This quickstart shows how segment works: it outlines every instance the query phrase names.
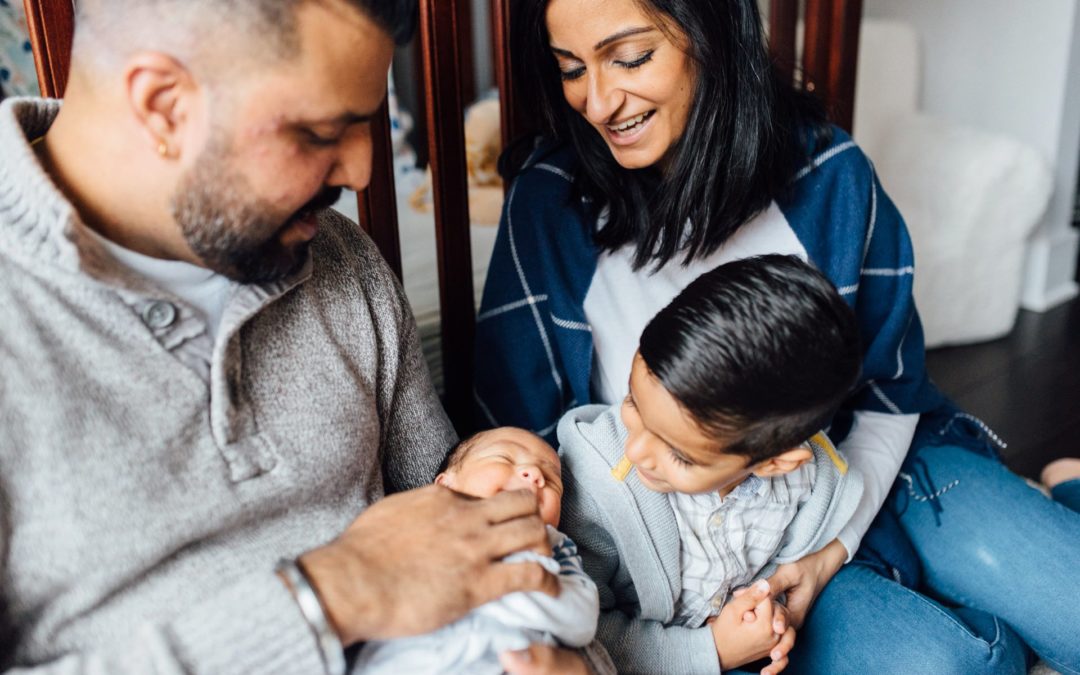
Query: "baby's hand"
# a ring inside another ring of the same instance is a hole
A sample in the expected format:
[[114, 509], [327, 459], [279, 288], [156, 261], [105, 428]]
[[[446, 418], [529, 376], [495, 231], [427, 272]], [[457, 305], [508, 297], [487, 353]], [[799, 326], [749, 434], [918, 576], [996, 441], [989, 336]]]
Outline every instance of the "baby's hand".
[[787, 655], [795, 642], [795, 630], [788, 625], [787, 610], [770, 596], [767, 582], [760, 582], [731, 600], [724, 606], [719, 615], [709, 622], [722, 670], [728, 670], [768, 656], [773, 662], [762, 671], [762, 675], [776, 675], [788, 665]]

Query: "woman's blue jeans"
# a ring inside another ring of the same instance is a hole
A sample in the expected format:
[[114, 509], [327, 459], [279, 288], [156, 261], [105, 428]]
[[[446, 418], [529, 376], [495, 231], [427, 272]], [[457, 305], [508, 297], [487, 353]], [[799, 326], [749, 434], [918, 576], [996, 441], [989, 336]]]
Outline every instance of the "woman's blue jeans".
[[[1034, 652], [1062, 673], [1080, 675], [1080, 513], [1044, 495], [995, 460], [954, 444], [913, 447], [885, 507], [894, 511], [922, 563], [922, 593], [905, 588], [876, 567], [855, 562], [845, 566], [823, 590], [798, 634], [787, 673], [1025, 673]], [[1080, 481], [1055, 489], [1055, 495], [1080, 510]]]

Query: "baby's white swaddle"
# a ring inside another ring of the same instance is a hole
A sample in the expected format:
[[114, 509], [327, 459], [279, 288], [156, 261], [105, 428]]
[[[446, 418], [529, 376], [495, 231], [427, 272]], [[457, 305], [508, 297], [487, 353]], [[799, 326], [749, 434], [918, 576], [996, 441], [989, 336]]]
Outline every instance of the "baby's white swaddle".
[[468, 673], [482, 675], [504, 673], [497, 657], [505, 651], [521, 649], [538, 642], [574, 647], [583, 647], [592, 641], [597, 627], [599, 603], [596, 585], [584, 572], [574, 542], [553, 527], [548, 526], [548, 534], [553, 553], [552, 558], [529, 552], [517, 553], [507, 557], [504, 562], [536, 561], [558, 577], [561, 593], [554, 598], [542, 593], [513, 593], [477, 608], [459, 620], [431, 633], [395, 640], [367, 643], [362, 649], [352, 672], [393, 675]]

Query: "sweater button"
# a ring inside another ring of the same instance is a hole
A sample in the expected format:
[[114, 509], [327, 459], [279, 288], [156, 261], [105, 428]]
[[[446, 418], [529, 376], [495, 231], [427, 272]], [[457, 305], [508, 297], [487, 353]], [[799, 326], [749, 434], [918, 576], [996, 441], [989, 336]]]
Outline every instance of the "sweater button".
[[142, 317], [147, 326], [153, 329], [162, 329], [172, 325], [176, 318], [177, 314], [175, 306], [167, 301], [157, 300], [145, 306], [142, 313]]

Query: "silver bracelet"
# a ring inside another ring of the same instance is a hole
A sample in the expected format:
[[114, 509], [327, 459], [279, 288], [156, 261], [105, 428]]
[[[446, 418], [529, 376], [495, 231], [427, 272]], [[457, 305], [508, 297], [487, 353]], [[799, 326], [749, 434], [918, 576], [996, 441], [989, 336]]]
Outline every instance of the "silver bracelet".
[[340, 640], [330, 624], [320, 600], [305, 574], [294, 559], [281, 559], [275, 567], [275, 572], [281, 575], [288, 582], [288, 586], [305, 620], [311, 629], [316, 639], [327, 675], [345, 675], [346, 669], [343, 647]]

